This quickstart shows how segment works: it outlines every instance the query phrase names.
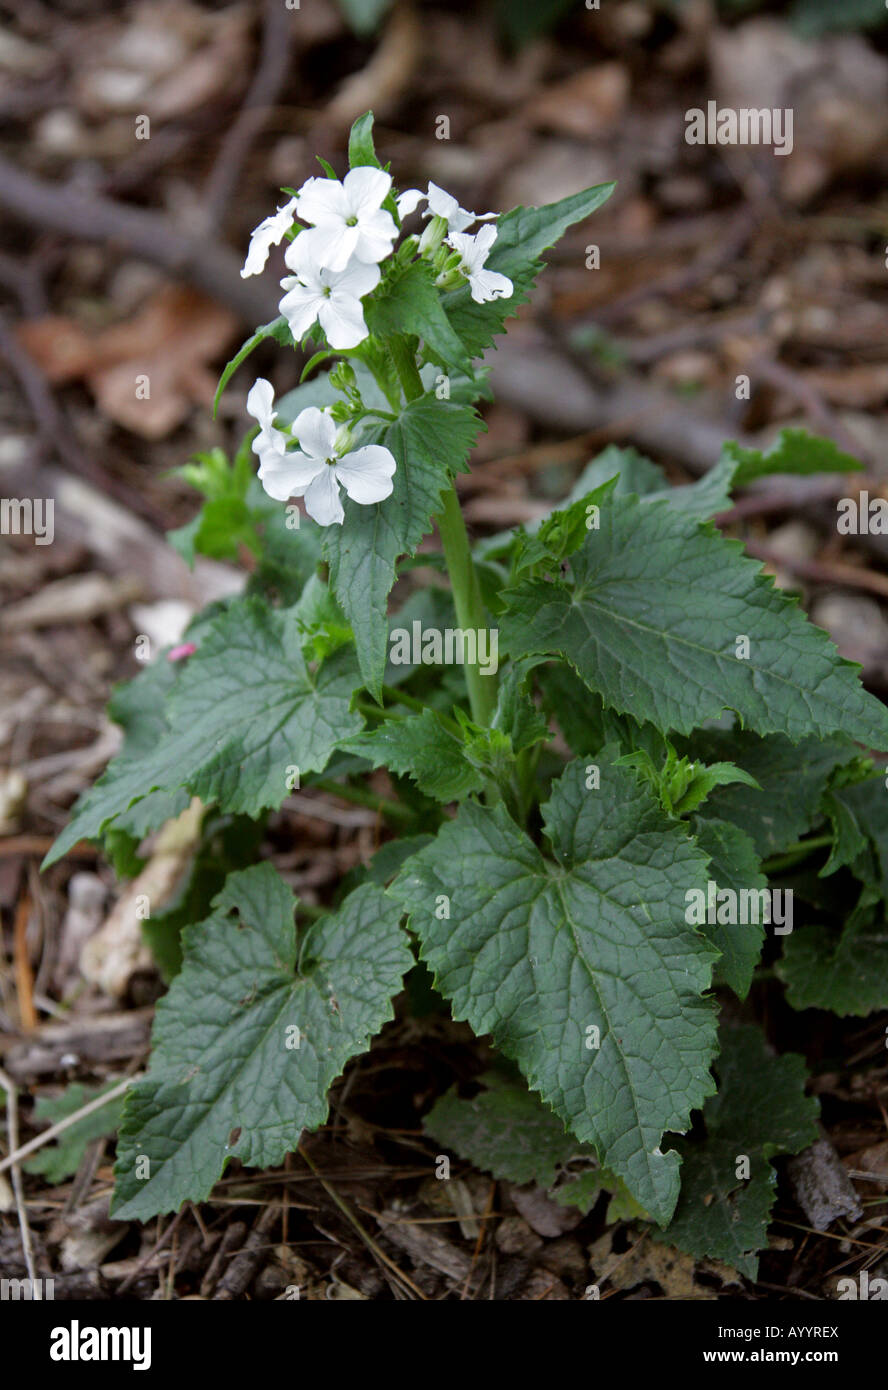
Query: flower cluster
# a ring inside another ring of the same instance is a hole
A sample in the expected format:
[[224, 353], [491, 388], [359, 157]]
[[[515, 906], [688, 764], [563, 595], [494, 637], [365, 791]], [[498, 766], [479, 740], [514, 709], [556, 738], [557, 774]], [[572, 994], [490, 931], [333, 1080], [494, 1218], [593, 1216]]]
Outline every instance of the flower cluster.
[[[382, 281], [381, 262], [391, 255], [399, 233], [398, 222], [426, 203], [423, 217], [429, 221], [421, 236], [412, 239], [409, 245], [432, 264], [438, 288], [449, 289], [468, 282], [472, 298], [480, 304], [512, 295], [513, 287], [508, 277], [484, 268], [498, 231], [486, 224], [473, 236], [466, 230], [476, 222], [490, 223], [497, 214], [468, 212], [449, 194], [430, 181], [427, 191], [408, 189], [394, 201], [391, 176], [379, 168], [359, 165], [342, 179], [311, 177], [293, 197], [253, 230], [242, 277], [262, 272], [272, 247], [288, 239], [280, 311], [297, 343], [318, 323], [331, 349], [344, 352], [356, 349], [368, 336], [363, 301]], [[307, 512], [323, 526], [342, 522], [344, 516], [339, 494], [339, 483], [356, 503], [373, 503], [391, 495], [396, 462], [388, 450], [376, 444], [353, 450], [350, 432], [339, 428], [329, 411], [304, 409], [286, 433], [276, 423], [272, 386], [259, 378], [248, 396], [247, 409], [261, 426], [252, 446], [260, 461], [259, 478], [268, 494], [280, 500], [303, 495]], [[397, 222], [389, 209], [397, 207]]]
[[285, 262], [291, 273], [280, 282], [285, 292], [279, 308], [298, 342], [317, 320], [334, 350], [352, 349], [368, 336], [361, 302], [380, 282], [379, 263], [390, 254], [399, 231], [393, 215], [382, 206], [391, 191], [391, 175], [377, 168], [363, 166], [352, 169], [343, 180], [315, 177], [308, 179], [293, 199], [254, 230], [242, 275], [256, 274], [264, 268], [271, 246], [280, 243], [293, 226], [294, 217], [309, 225], [286, 247]]
[[303, 497], [307, 513], [320, 525], [342, 524], [344, 517], [339, 490], [340, 483], [351, 499], [360, 504], [370, 504], [385, 500], [392, 492], [396, 461], [389, 450], [379, 444], [353, 449], [349, 430], [337, 426], [330, 411], [314, 407], [305, 408], [294, 420], [289, 434], [298, 444], [295, 450], [288, 450], [289, 439], [275, 423], [273, 388], [267, 380], [259, 377], [247, 396], [247, 410], [261, 426], [252, 446], [260, 461], [259, 478], [266, 492], [276, 500], [285, 501], [294, 496]]

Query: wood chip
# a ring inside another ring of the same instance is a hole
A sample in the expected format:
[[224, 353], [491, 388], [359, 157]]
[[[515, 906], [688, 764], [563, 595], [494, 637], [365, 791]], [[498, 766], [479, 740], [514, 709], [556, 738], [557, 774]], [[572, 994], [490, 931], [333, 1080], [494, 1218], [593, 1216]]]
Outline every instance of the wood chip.
[[798, 1155], [786, 1161], [786, 1170], [795, 1198], [811, 1225], [818, 1231], [826, 1230], [834, 1221], [842, 1217], [857, 1220], [863, 1215], [863, 1209], [845, 1170], [830, 1140], [824, 1136]]

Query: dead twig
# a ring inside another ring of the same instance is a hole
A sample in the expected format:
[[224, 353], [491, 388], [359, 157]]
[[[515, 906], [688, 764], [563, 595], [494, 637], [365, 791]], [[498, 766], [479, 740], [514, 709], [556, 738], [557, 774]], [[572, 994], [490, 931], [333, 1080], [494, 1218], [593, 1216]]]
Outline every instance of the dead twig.
[[260, 59], [239, 114], [222, 141], [205, 188], [205, 203], [209, 226], [223, 217], [226, 209], [233, 201], [234, 192], [253, 143], [278, 100], [288, 74], [292, 37], [292, 12], [279, 0], [266, 0]]
[[23, 890], [15, 915], [13, 947], [17, 999], [21, 1026], [24, 1031], [30, 1031], [38, 1026], [38, 1018], [34, 1004], [34, 980], [28, 953], [27, 938], [27, 928], [30, 916], [31, 902], [27, 890]]
[[372, 1237], [350, 1208], [325, 1178], [321, 1175], [316, 1166], [307, 1154], [301, 1143], [297, 1151], [310, 1169], [315, 1178], [348, 1222], [354, 1229], [388, 1277], [394, 1277], [396, 1287], [402, 1287], [408, 1297], [412, 1295], [425, 1302], [426, 1296], [422, 1291], [399, 1267], [386, 1253]]
[[802, 405], [812, 420], [844, 450], [856, 458], [868, 453], [865, 444], [850, 433], [827, 404], [812, 382], [802, 377], [786, 364], [766, 355], [758, 355], [750, 365], [750, 374], [762, 378], [778, 389], [791, 396], [798, 404]]
[[[142, 1078], [138, 1074], [125, 1078], [111, 1090], [87, 1103], [72, 1114], [61, 1119], [30, 1141], [19, 1147], [17, 1137], [17, 1130], [14, 1144], [10, 1127], [10, 1141], [12, 1153], [0, 1162], [0, 1174], [11, 1167], [14, 1171], [21, 1159], [36, 1151], [71, 1126], [115, 1099], [130, 1086]], [[13, 1084], [4, 1072], [0, 1072], [0, 1078], [8, 1093]]]
[[777, 570], [782, 569], [810, 582], [818, 584], [856, 588], [888, 598], [888, 576], [852, 565], [832, 561], [827, 562], [792, 556], [786, 556], [773, 550], [767, 545], [749, 539], [744, 543], [750, 555]]
[[91, 241], [113, 244], [164, 268], [172, 275], [199, 288], [230, 307], [251, 325], [276, 316], [277, 291], [255, 279], [241, 280], [239, 257], [204, 234], [197, 236], [180, 232], [162, 212], [132, 207], [86, 190], [74, 181], [58, 185], [34, 177], [0, 157], [0, 207], [27, 223]]
[[11, 1153], [9, 1157], [0, 1164], [0, 1171], [12, 1167], [12, 1184], [18, 1217], [25, 1263], [31, 1286], [32, 1300], [40, 1297], [40, 1285], [37, 1280], [32, 1241], [19, 1164], [22, 1154], [19, 1149], [18, 1132], [17, 1088], [12, 1080], [0, 1069], [0, 1084], [6, 1092], [7, 1124], [8, 1136]]

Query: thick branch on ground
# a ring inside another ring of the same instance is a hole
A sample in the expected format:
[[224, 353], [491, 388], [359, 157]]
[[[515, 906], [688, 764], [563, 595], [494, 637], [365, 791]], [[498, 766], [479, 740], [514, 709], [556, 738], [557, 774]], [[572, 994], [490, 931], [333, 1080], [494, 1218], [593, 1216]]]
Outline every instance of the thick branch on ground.
[[273, 285], [264, 285], [258, 280], [241, 280], [240, 261], [234, 253], [205, 236], [193, 236], [177, 230], [167, 216], [155, 211], [132, 207], [83, 189], [77, 183], [54, 184], [25, 173], [0, 157], [0, 208], [30, 224], [72, 236], [117, 246], [167, 270], [172, 275], [198, 287], [229, 306], [251, 325], [275, 317], [277, 294]]
[[226, 207], [230, 204], [251, 147], [276, 103], [284, 85], [289, 67], [293, 28], [291, 11], [279, 0], [266, 0], [261, 52], [258, 65], [237, 119], [225, 135], [206, 185], [205, 202], [209, 218], [216, 220], [224, 217]]

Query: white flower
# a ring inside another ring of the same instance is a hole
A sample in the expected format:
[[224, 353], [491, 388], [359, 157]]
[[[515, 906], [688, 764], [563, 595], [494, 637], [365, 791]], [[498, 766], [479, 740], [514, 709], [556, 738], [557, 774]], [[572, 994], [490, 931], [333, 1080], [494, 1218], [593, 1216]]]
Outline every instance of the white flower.
[[382, 277], [378, 265], [352, 262], [339, 272], [318, 264], [315, 254], [317, 248], [309, 233], [303, 232], [288, 246], [285, 256], [286, 264], [296, 275], [283, 278], [281, 284], [286, 293], [280, 302], [280, 313], [286, 317], [294, 340], [299, 341], [317, 319], [320, 323], [330, 346], [338, 351], [355, 347], [368, 336], [361, 299], [376, 287]]
[[300, 190], [297, 210], [299, 218], [312, 226], [312, 231], [302, 233], [301, 239], [309, 238], [317, 265], [340, 272], [353, 260], [363, 264], [376, 264], [389, 255], [397, 235], [397, 227], [391, 214], [380, 206], [391, 189], [391, 175], [368, 165], [351, 169], [343, 181], [318, 177], [309, 179]]
[[485, 263], [498, 233], [495, 227], [485, 226], [474, 236], [459, 232], [452, 232], [447, 238], [448, 244], [460, 254], [460, 270], [468, 279], [473, 300], [479, 304], [512, 296], [514, 287], [510, 279], [502, 274], [484, 269]]
[[426, 201], [428, 205], [427, 210], [423, 213], [424, 217], [437, 216], [442, 217], [447, 223], [449, 232], [464, 232], [474, 221], [488, 221], [497, 217], [496, 213], [479, 214], [462, 209], [455, 198], [430, 180], [427, 193], [423, 194], [419, 189], [406, 190], [397, 200], [399, 216], [404, 217], [413, 212], [420, 202]]
[[240, 274], [243, 279], [260, 273], [264, 268], [272, 245], [278, 245], [293, 223], [297, 202], [297, 198], [292, 198], [273, 215], [266, 218], [253, 230], [246, 259]]
[[396, 461], [388, 449], [378, 445], [371, 445], [347, 452], [348, 434], [342, 435], [329, 412], [315, 407], [307, 407], [293, 421], [292, 432], [299, 444], [299, 450], [288, 454], [278, 462], [260, 469], [260, 479], [266, 492], [276, 500], [286, 501], [293, 496], [304, 496], [306, 511], [320, 525], [342, 524], [344, 517], [339, 491], [340, 482], [352, 500], [360, 504], [371, 504], [384, 500], [393, 490], [392, 476], [396, 470]]
[[261, 478], [264, 469], [277, 467], [283, 459], [286, 450], [287, 440], [285, 436], [274, 424], [276, 413], [273, 408], [274, 396], [272, 385], [265, 379], [258, 378], [247, 396], [246, 409], [260, 424], [260, 432], [253, 441], [252, 448], [259, 458], [260, 464], [259, 474]]

